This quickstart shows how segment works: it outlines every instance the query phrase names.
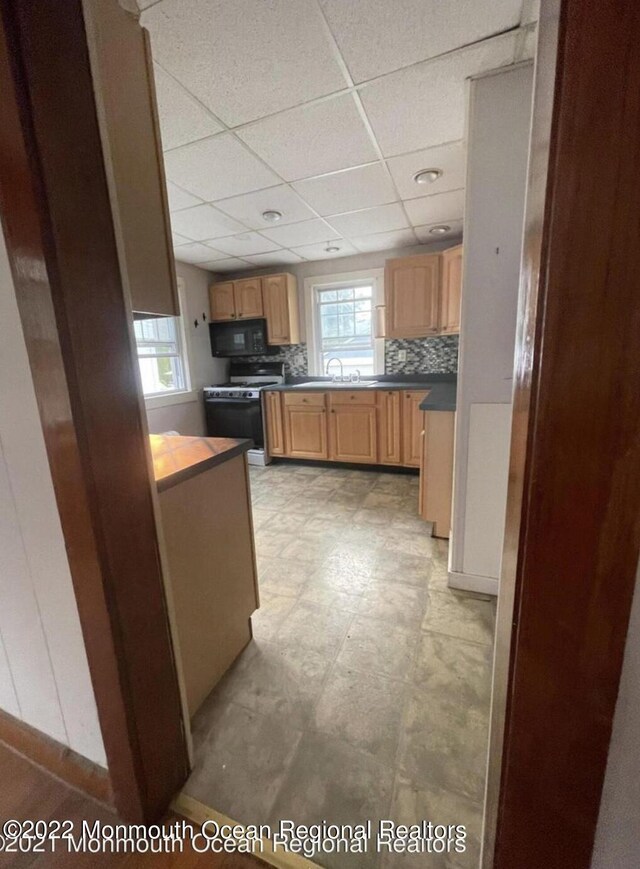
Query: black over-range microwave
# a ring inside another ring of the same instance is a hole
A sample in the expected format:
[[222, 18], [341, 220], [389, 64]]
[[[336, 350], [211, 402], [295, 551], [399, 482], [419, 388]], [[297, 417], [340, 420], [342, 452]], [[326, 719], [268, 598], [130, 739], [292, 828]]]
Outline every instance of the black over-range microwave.
[[267, 345], [266, 319], [252, 319], [240, 322], [234, 321], [209, 324], [212, 355], [218, 357], [234, 357], [272, 354], [278, 352], [278, 348]]

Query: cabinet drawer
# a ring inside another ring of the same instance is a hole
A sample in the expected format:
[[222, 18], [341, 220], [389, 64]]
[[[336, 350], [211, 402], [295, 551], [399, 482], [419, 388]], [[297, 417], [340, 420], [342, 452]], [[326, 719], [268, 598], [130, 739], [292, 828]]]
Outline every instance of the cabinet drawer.
[[353, 390], [355, 391], [341, 390], [329, 391], [330, 406], [351, 405], [375, 405], [376, 401], [375, 392], [368, 389], [366, 390]]
[[284, 404], [288, 407], [302, 406], [313, 407], [322, 407], [325, 403], [325, 392], [284, 392]]

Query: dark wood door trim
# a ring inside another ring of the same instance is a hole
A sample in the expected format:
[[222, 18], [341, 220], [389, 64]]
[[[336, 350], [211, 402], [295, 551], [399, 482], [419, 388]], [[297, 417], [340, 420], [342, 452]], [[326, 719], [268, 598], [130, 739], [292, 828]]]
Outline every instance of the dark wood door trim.
[[[502, 583], [514, 591], [513, 627], [494, 859], [484, 863], [500, 869], [554, 867], [585, 869], [590, 865], [640, 546], [640, 344], [640, 51], [640, 7], [635, 0], [562, 0], [551, 138], [548, 143], [534, 116], [532, 166], [548, 157], [547, 197], [534, 195], [527, 219], [522, 283], [525, 299], [517, 354], [511, 470]], [[541, 27], [542, 52], [555, 29]], [[543, 0], [542, 13], [552, 17], [555, 0]]]
[[80, 0], [67, 0], [62, 9], [58, 0], [3, 0], [0, 13], [0, 210], [86, 646], [116, 805], [123, 817], [138, 821], [158, 818], [186, 777], [188, 762], [155, 525], [146, 439], [136, 376], [136, 361], [130, 333], [130, 316], [121, 278], [98, 125]]

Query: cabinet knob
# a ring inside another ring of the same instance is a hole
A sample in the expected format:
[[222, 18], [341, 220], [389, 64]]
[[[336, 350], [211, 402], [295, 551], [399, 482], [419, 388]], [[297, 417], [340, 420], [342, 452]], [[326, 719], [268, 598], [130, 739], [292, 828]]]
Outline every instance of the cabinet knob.
[[335, 409], [332, 409], [331, 412], [334, 413], [335, 413]]

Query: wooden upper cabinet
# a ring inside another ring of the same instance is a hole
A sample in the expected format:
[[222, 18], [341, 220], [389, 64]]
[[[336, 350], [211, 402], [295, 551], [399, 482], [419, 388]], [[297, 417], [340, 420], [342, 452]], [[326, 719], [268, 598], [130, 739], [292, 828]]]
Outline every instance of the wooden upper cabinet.
[[211, 311], [210, 315], [212, 321], [226, 321], [236, 319], [234, 284], [233, 282], [222, 282], [211, 285], [209, 292]]
[[300, 342], [297, 289], [296, 281], [293, 275], [287, 274], [280, 274], [262, 277], [262, 295], [267, 328], [268, 343], [272, 345], [285, 345], [296, 344]]
[[462, 255], [463, 249], [462, 244], [446, 250], [442, 254], [442, 280], [440, 310], [440, 334], [457, 334], [460, 330], [461, 295], [462, 289]]
[[240, 280], [234, 282], [234, 293], [235, 311], [237, 319], [259, 318], [264, 317], [261, 278], [258, 277]]
[[133, 15], [123, 9], [119, 3], [100, 0], [84, 0], [83, 9], [105, 164], [119, 251], [131, 297], [133, 312], [176, 317], [180, 313], [155, 92], [152, 62], [148, 34]]
[[263, 393], [265, 402], [265, 425], [266, 429], [268, 450], [271, 455], [284, 455], [285, 451], [283, 419], [282, 412], [282, 393], [273, 391], [266, 391]]
[[421, 437], [424, 426], [424, 412], [420, 410], [419, 406], [427, 393], [423, 391], [405, 391], [401, 400], [402, 404], [403, 449], [402, 464], [408, 467], [420, 467], [421, 461]]
[[427, 254], [387, 260], [385, 266], [385, 289], [387, 337], [405, 338], [420, 337], [437, 334], [439, 327], [439, 304], [441, 259], [439, 254]]
[[395, 391], [377, 391], [377, 399], [378, 417], [377, 421], [378, 441], [378, 460], [381, 464], [396, 465], [401, 464], [402, 456], [401, 423], [402, 393], [396, 389]]

